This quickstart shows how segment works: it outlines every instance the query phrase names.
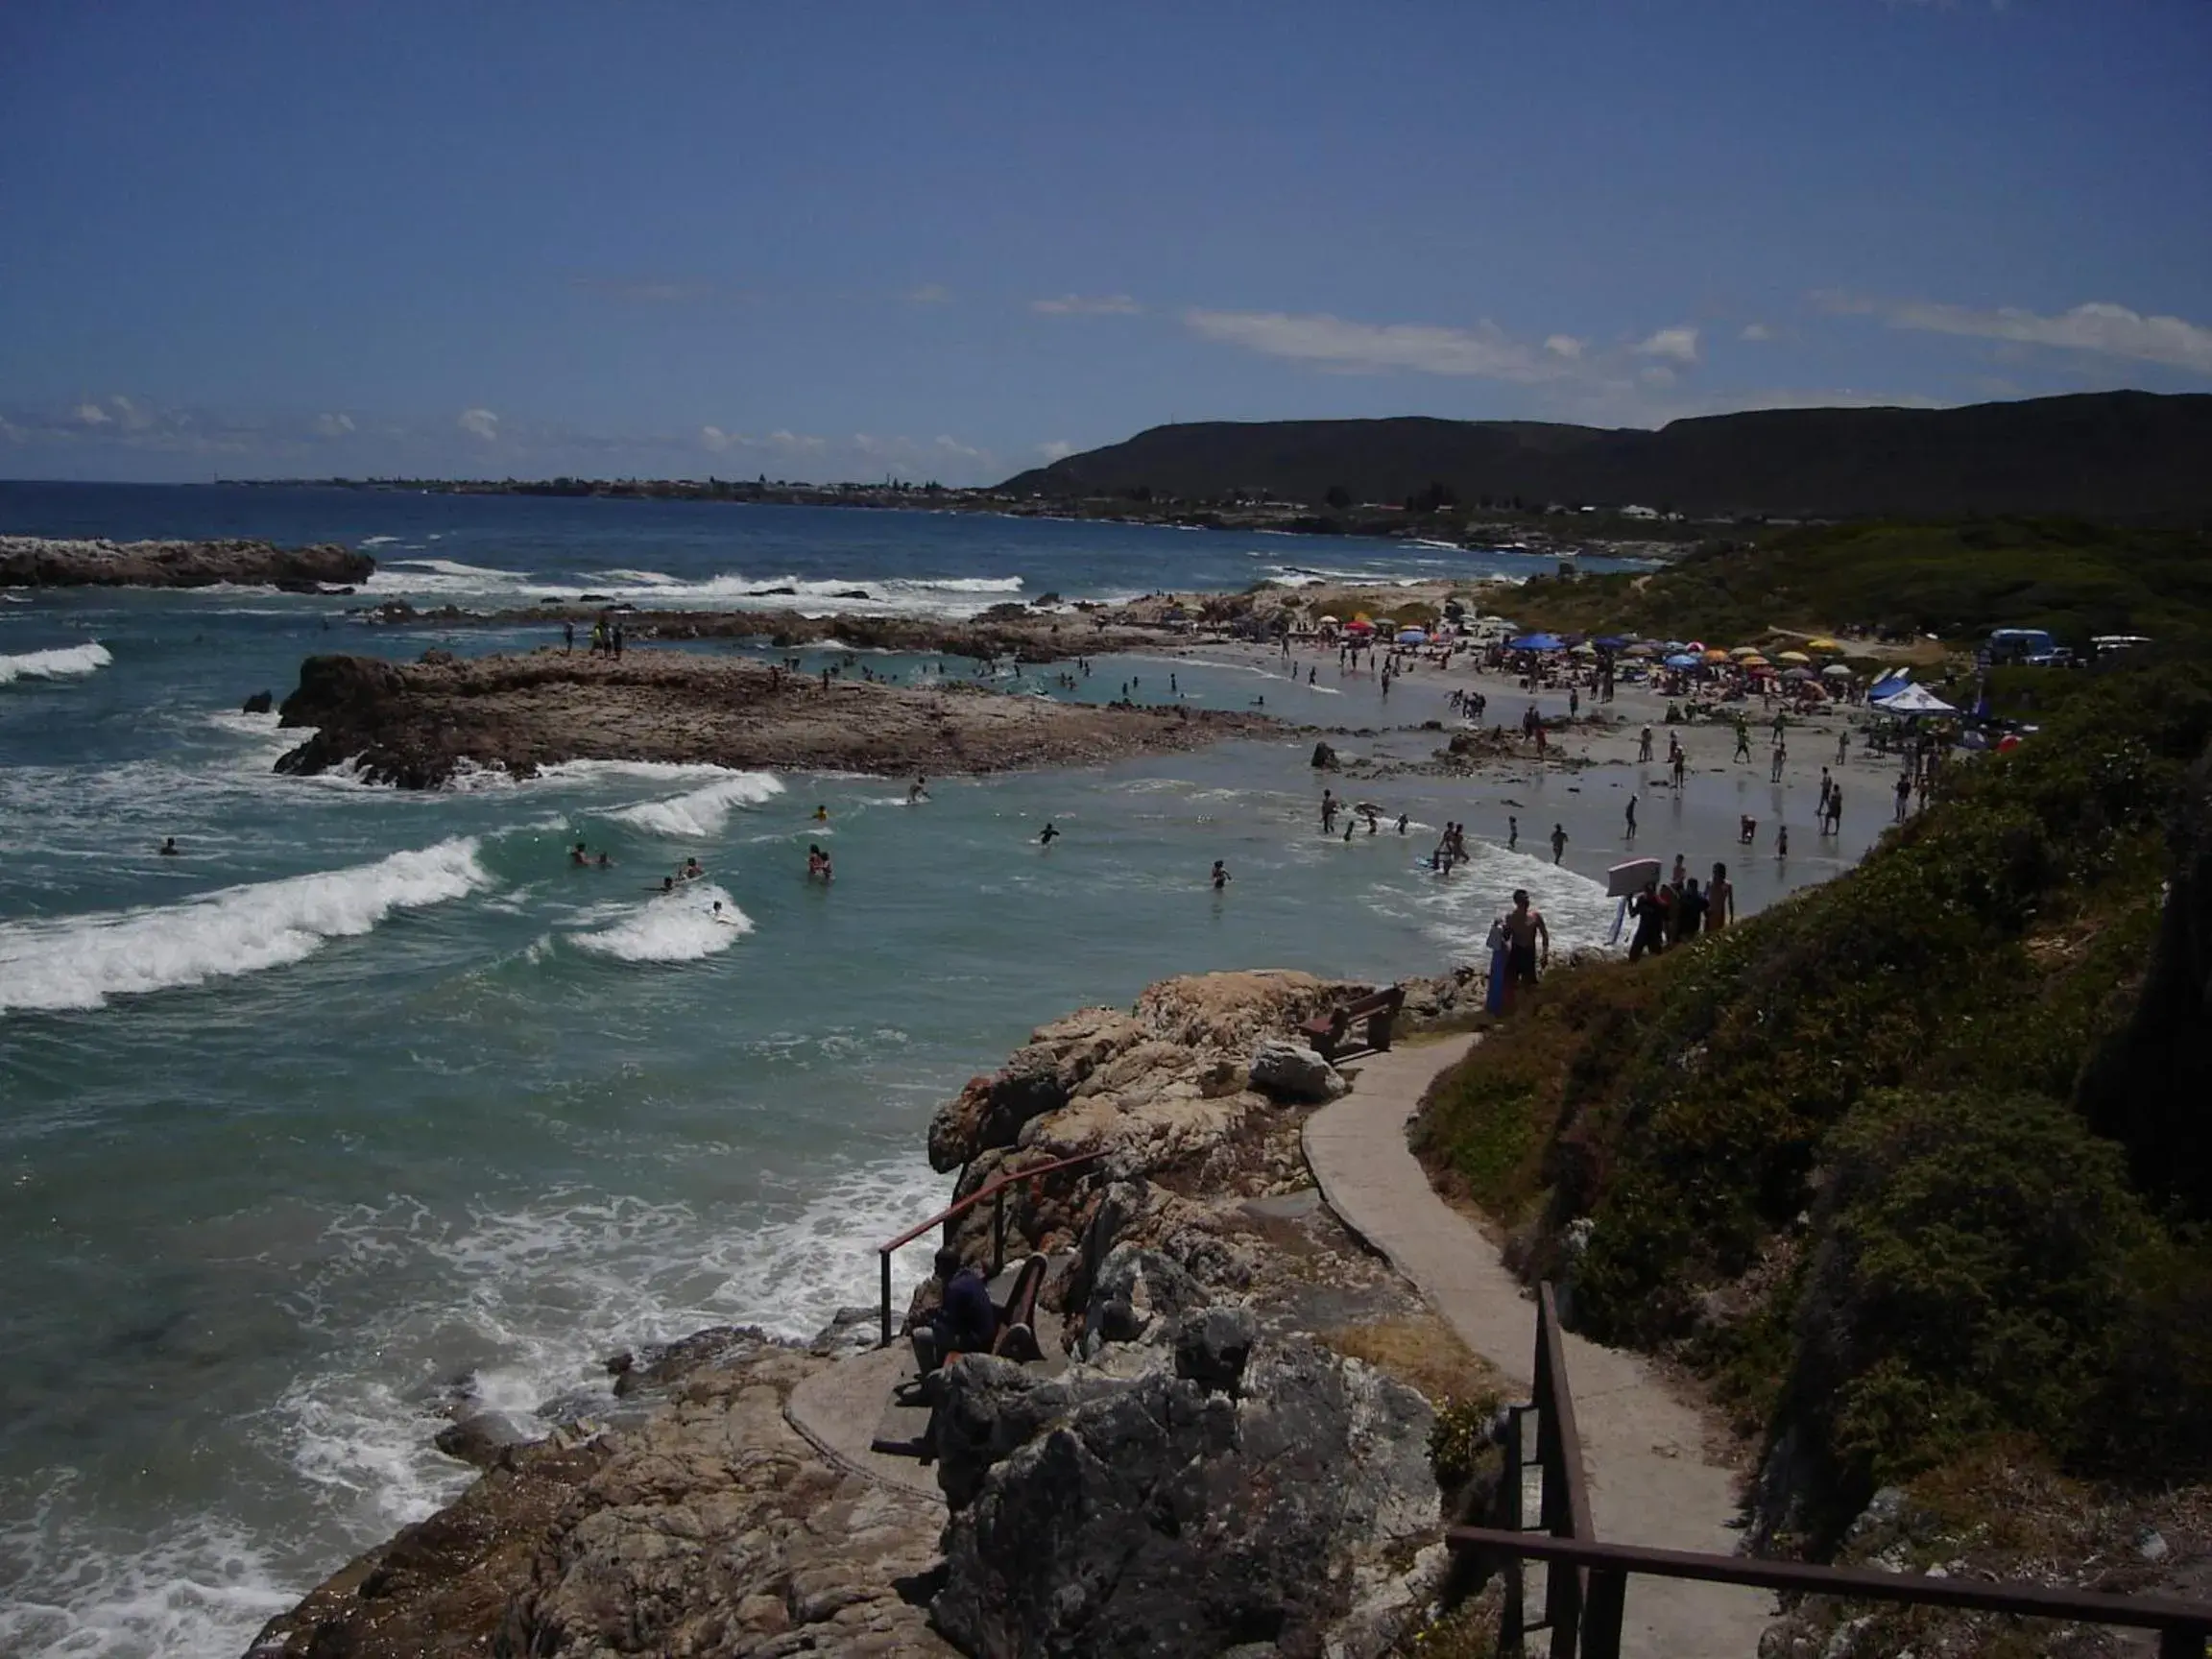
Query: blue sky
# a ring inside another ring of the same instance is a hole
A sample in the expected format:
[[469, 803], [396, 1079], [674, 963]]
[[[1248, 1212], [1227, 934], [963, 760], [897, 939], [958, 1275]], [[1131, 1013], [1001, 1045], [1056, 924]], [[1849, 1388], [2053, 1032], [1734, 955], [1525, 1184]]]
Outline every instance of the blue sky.
[[1417, 414], [1645, 425], [1734, 408], [1841, 402], [1955, 403], [2092, 389], [2212, 390], [2212, 13], [2202, 0], [1838, 0], [1159, 6], [284, 3], [8, 1], [0, 36], [0, 475], [152, 479], [329, 474], [926, 477], [976, 483], [1166, 421]]

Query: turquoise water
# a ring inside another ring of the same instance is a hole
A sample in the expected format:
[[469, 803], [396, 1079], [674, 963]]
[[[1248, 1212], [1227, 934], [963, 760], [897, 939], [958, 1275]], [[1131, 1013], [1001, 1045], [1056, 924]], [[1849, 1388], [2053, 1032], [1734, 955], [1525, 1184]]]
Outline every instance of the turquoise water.
[[[269, 770], [291, 737], [235, 709], [252, 690], [287, 690], [303, 653], [490, 648], [486, 635], [361, 630], [338, 601], [230, 590], [193, 594], [79, 593], [0, 602], [0, 1276], [11, 1365], [0, 1387], [0, 1651], [225, 1655], [325, 1572], [456, 1492], [469, 1474], [428, 1447], [453, 1380], [515, 1414], [600, 1382], [600, 1354], [722, 1321], [803, 1334], [875, 1292], [874, 1246], [944, 1199], [920, 1152], [931, 1110], [1046, 1019], [1174, 973], [1269, 964], [1386, 978], [1472, 951], [1511, 886], [1530, 885], [1565, 943], [1602, 937], [1618, 778], [1400, 780], [1366, 787], [1430, 833], [1323, 840], [1304, 734], [1096, 771], [935, 781], [924, 805], [887, 781], [606, 765], [423, 797]], [[32, 492], [1, 487], [0, 528], [84, 533], [243, 533], [465, 545], [467, 556], [380, 575], [385, 589], [519, 595], [611, 581], [711, 599], [765, 577], [874, 585], [887, 606], [957, 611], [1015, 593], [1139, 591], [1278, 561], [1237, 538], [916, 516], [665, 511], [633, 505], [247, 492]], [[1078, 695], [1177, 696], [1356, 727], [1439, 714], [1444, 685], [1404, 681], [1384, 709], [1366, 681], [1293, 686], [1263, 664], [1105, 659]], [[1443, 884], [1415, 866], [1447, 816], [1501, 835], [1507, 800], [1575, 835], [1566, 869], [1484, 844], [1473, 869]], [[1647, 848], [1677, 832], [1695, 858], [1722, 855], [1751, 784], [1721, 779], [1646, 817]], [[1316, 565], [1415, 577], [1439, 554], [1382, 544], [1295, 544]], [[1805, 858], [1743, 873], [1746, 904], [1835, 867]], [[646, 890], [694, 854], [709, 878], [671, 902]], [[563, 849], [578, 837], [614, 856], [610, 871], [570, 869]], [[833, 889], [804, 879], [812, 840], [836, 855]], [[1410, 731], [1372, 741], [1421, 755], [1439, 737]], [[878, 672], [920, 673], [922, 661], [871, 657]], [[1235, 876], [1221, 895], [1204, 881], [1214, 857]]]

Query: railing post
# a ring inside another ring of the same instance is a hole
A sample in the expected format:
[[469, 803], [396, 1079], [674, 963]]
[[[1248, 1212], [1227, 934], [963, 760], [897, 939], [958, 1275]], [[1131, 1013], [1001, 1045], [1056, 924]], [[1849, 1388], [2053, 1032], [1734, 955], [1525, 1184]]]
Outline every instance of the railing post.
[[880, 1346], [888, 1347], [891, 1342], [892, 1252], [883, 1249], [879, 1252], [880, 1271]]
[[[1504, 1562], [1499, 1647], [1501, 1654], [1515, 1659], [1525, 1653], [1526, 1621], [1526, 1561], [1513, 1556]], [[1504, 1473], [1507, 1527], [1515, 1532], [1526, 1530], [1523, 1439], [1525, 1407], [1508, 1407], [1508, 1430], [1504, 1451]]]
[[1627, 1576], [1626, 1572], [1595, 1568], [1590, 1571], [1588, 1596], [1580, 1654], [1582, 1659], [1619, 1659]]

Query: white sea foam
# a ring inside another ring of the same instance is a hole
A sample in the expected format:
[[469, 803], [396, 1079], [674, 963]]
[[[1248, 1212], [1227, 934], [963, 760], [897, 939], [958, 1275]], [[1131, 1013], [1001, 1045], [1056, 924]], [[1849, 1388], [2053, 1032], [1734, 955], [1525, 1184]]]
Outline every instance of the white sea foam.
[[368, 933], [396, 910], [420, 908], [465, 896], [491, 885], [474, 838], [453, 838], [421, 850], [397, 853], [370, 864], [224, 889], [175, 904], [0, 925], [0, 1009], [94, 1009], [112, 998], [189, 985], [299, 962], [331, 939]]
[[121, 1547], [112, 1527], [96, 1525], [77, 1512], [77, 1473], [62, 1467], [19, 1513], [0, 1525], [0, 1559], [11, 1566], [18, 1582], [37, 1588], [0, 1597], [0, 1653], [29, 1655], [99, 1655], [103, 1659], [228, 1659], [240, 1652], [265, 1622], [296, 1601], [298, 1592], [244, 1528], [217, 1517], [195, 1513], [160, 1523], [137, 1548]]
[[76, 646], [51, 649], [16, 655], [0, 655], [0, 685], [21, 679], [50, 679], [86, 675], [112, 663], [113, 658], [108, 649], [96, 640]]
[[711, 837], [723, 829], [733, 808], [760, 805], [784, 792], [784, 784], [774, 775], [762, 772], [727, 772], [704, 786], [665, 800], [643, 803], [614, 811], [612, 818], [668, 838], [691, 839]]
[[1619, 901], [1608, 896], [1604, 884], [1543, 857], [1476, 842], [1473, 858], [1424, 889], [1421, 902], [1428, 932], [1462, 961], [1483, 966], [1487, 959], [1486, 941], [1491, 923], [1510, 907], [1514, 890], [1528, 890], [1533, 907], [1544, 913], [1555, 953], [1605, 946]]
[[[326, 1262], [301, 1290], [297, 1310], [309, 1327], [327, 1325], [343, 1345], [326, 1366], [296, 1378], [275, 1408], [276, 1435], [291, 1464], [338, 1508], [364, 1545], [435, 1510], [473, 1478], [430, 1445], [440, 1420], [423, 1385], [467, 1366], [477, 1404], [535, 1427], [537, 1407], [559, 1397], [610, 1392], [596, 1355], [675, 1338], [711, 1325], [755, 1324], [782, 1336], [811, 1335], [841, 1307], [873, 1302], [878, 1293], [874, 1245], [945, 1203], [950, 1183], [915, 1158], [830, 1168], [787, 1201], [734, 1214], [579, 1189], [555, 1189], [518, 1208], [474, 1207], [460, 1219], [436, 1214], [411, 1197], [349, 1210], [331, 1220], [316, 1254]], [[933, 1238], [926, 1238], [894, 1256], [893, 1307], [902, 1308], [927, 1268]], [[362, 1281], [430, 1286], [426, 1299], [379, 1297], [368, 1321], [355, 1313]], [[686, 1157], [730, 1155], [730, 1147], [692, 1147]]]
[[[650, 899], [623, 920], [600, 930], [572, 934], [572, 942], [583, 950], [625, 961], [669, 963], [699, 960], [724, 950], [755, 926], [721, 886], [695, 880]], [[717, 902], [723, 906], [718, 916], [712, 908]]]
[[559, 580], [433, 557], [386, 560], [362, 588], [366, 593], [387, 596], [473, 597], [509, 604], [528, 599], [578, 601], [589, 595], [614, 602], [808, 612], [832, 608], [866, 614], [968, 615], [1024, 589], [1022, 577], [861, 578], [803, 579], [793, 574], [759, 576], [731, 571], [694, 581], [649, 568], [615, 568]]
[[397, 543], [400, 539], [395, 536], [383, 535], [365, 538], [358, 543], [361, 547], [365, 548]]

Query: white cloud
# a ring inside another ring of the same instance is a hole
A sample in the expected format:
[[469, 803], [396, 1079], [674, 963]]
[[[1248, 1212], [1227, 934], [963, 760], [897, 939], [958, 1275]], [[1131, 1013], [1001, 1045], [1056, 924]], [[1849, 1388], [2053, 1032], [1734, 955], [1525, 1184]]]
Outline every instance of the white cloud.
[[1037, 313], [1050, 315], [1135, 315], [1142, 313], [1143, 307], [1127, 294], [1089, 297], [1070, 293], [1054, 299], [1041, 299], [1030, 301], [1029, 309]]
[[480, 406], [464, 410], [457, 418], [457, 424], [463, 429], [487, 442], [495, 442], [498, 436], [499, 417], [494, 413]]
[[1473, 376], [1532, 384], [1558, 378], [1572, 372], [1575, 358], [1550, 349], [1540, 350], [1515, 340], [1486, 320], [1470, 329], [1413, 324], [1375, 325], [1340, 319], [1327, 314], [1297, 315], [1275, 312], [1234, 312], [1192, 309], [1183, 314], [1186, 326], [1202, 337], [1274, 357], [1307, 362], [1346, 373], [1377, 373], [1399, 370], [1451, 376]]
[[1048, 464], [1078, 452], [1078, 446], [1065, 440], [1056, 440], [1038, 445], [1036, 448]]
[[927, 283], [908, 291], [905, 296], [908, 302], [917, 305], [942, 305], [951, 303], [954, 297], [950, 289], [938, 283]]
[[97, 427], [110, 423], [113, 419], [97, 402], [87, 401], [76, 406], [73, 412], [75, 419], [84, 425]]
[[1579, 359], [1585, 350], [1586, 343], [1578, 338], [1564, 334], [1552, 334], [1544, 341], [1545, 349], [1558, 356], [1572, 360]]
[[2145, 315], [2114, 302], [2091, 301], [2052, 317], [2016, 307], [1986, 309], [1919, 301], [1890, 301], [1834, 292], [1815, 294], [1815, 301], [1833, 313], [1878, 316], [1893, 327], [2084, 351], [2212, 373], [2212, 328], [2172, 316]]
[[1769, 342], [1775, 338], [1774, 330], [1763, 323], [1753, 322], [1743, 327], [1738, 337], [1741, 341], [1757, 343]]
[[727, 432], [719, 427], [710, 424], [700, 427], [700, 444], [710, 452], [723, 452], [733, 447], [748, 446], [752, 441], [743, 434]]
[[983, 462], [989, 459], [989, 451], [963, 444], [950, 435], [939, 434], [933, 441], [931, 448], [940, 456], [962, 461]]
[[1694, 364], [1697, 361], [1699, 330], [1692, 325], [1677, 325], [1659, 329], [1630, 349], [1635, 354], [1664, 358], [1683, 364]]
[[317, 435], [331, 438], [343, 437], [355, 431], [355, 423], [349, 416], [342, 413], [324, 413], [317, 416], [312, 423], [312, 429]]
[[821, 437], [796, 434], [786, 429], [779, 429], [770, 433], [765, 441], [767, 446], [784, 453], [819, 453], [827, 447], [827, 441]]

